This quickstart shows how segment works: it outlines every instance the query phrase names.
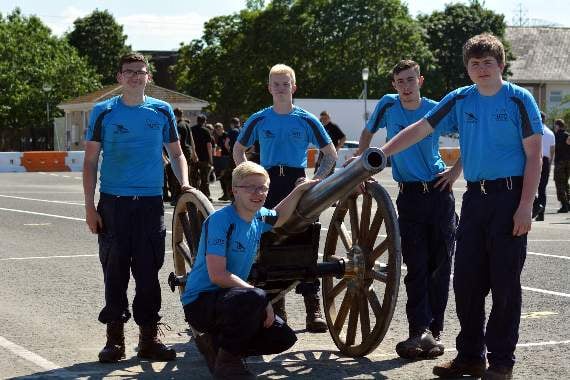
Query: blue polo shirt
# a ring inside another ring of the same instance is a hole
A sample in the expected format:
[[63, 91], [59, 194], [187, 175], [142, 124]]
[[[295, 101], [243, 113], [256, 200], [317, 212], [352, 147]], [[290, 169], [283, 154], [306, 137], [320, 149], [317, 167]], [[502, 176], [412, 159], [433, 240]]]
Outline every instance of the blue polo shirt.
[[[392, 156], [392, 174], [394, 179], [399, 182], [426, 181], [434, 180], [436, 174], [442, 172], [446, 166], [439, 152], [439, 132], [435, 132], [414, 145]], [[398, 94], [387, 94], [381, 98], [366, 126], [367, 131], [375, 134], [379, 128], [387, 128], [387, 138], [390, 139], [396, 135], [402, 130], [420, 119], [438, 103], [426, 98], [422, 98], [419, 108], [415, 110], [407, 110], [402, 105]]]
[[245, 281], [249, 275], [250, 271], [258, 250], [262, 233], [270, 230], [277, 220], [277, 211], [262, 208], [256, 214], [251, 222], [244, 221], [238, 214], [233, 204], [225, 207], [211, 214], [203, 223], [195, 264], [188, 275], [185, 290], [181, 296], [182, 305], [186, 305], [197, 299], [200, 293], [219, 289], [219, 286], [211, 282], [206, 265], [206, 254], [226, 257], [226, 267], [228, 271]]
[[464, 173], [466, 181], [490, 180], [512, 176], [523, 176], [526, 159], [522, 140], [534, 134], [543, 134], [543, 128], [538, 107], [533, 97], [526, 89], [504, 81], [501, 89], [493, 96], [482, 96], [475, 85], [460, 88], [451, 92], [436, 106], [425, 117], [434, 130], [442, 133], [459, 132], [460, 138], [460, 146]]
[[162, 156], [162, 148], [164, 143], [170, 143], [178, 140], [178, 135], [175, 118], [171, 106], [166, 102], [146, 96], [144, 102], [135, 106], [128, 106], [123, 103], [120, 95], [103, 102], [96, 104], [91, 113], [88, 129], [86, 135], [86, 140], [100, 142], [102, 150], [102, 162], [100, 172], [100, 192], [123, 196], [153, 196], [162, 195], [164, 170]]
[[311, 143], [320, 149], [332, 142], [319, 120], [312, 114], [301, 108], [295, 106], [289, 114], [277, 114], [271, 106], [252, 115], [244, 124], [238, 137], [238, 142], [246, 147], [252, 146], [257, 139], [260, 145], [260, 164], [267, 169], [273, 166], [281, 165], [298, 168], [307, 168], [307, 149]]

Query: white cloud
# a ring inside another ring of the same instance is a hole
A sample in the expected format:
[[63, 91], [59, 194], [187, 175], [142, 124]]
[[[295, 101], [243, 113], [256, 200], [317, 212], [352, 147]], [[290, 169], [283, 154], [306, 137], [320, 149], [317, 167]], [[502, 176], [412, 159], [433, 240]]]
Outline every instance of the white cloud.
[[124, 29], [124, 33], [128, 35], [128, 41], [135, 49], [144, 50], [146, 49], [169, 50], [178, 48], [180, 42], [188, 42], [193, 39], [201, 37], [204, 22], [206, 22], [208, 18], [192, 12], [178, 15], [168, 15], [136, 14], [117, 18], [118, 23], [123, 25]]
[[55, 16], [41, 16], [42, 19], [51, 30], [55, 34], [59, 36], [63, 35], [63, 33], [69, 31], [73, 26], [73, 22], [78, 18], [88, 15], [91, 11], [83, 9], [78, 8], [73, 6], [68, 6], [61, 11], [59, 15]]

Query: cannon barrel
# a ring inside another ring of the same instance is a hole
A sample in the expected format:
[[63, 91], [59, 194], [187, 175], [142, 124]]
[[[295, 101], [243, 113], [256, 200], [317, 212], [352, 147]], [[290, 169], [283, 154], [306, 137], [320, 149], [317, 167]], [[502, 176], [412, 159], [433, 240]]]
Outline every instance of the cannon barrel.
[[337, 171], [314, 186], [305, 193], [300, 200], [294, 213], [284, 225], [276, 229], [277, 233], [286, 235], [301, 232], [310, 224], [317, 220], [320, 214], [334, 203], [352, 193], [357, 186], [371, 176], [378, 173], [385, 168], [387, 160], [383, 152], [378, 148], [371, 147], [365, 150], [361, 156], [353, 161], [344, 168]]

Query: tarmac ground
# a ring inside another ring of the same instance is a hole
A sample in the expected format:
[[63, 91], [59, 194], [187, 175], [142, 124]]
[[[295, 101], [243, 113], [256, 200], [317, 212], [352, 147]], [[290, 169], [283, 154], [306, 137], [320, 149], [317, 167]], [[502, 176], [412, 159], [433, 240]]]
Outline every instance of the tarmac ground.
[[[81, 173], [39, 173], [0, 173], [0, 378], [27, 379], [60, 378], [100, 379], [105, 378], [128, 379], [210, 379], [206, 365], [189, 334], [177, 293], [171, 293], [166, 280], [173, 267], [168, 234], [166, 259], [160, 274], [162, 290], [162, 320], [172, 327], [162, 339], [177, 350], [177, 360], [169, 363], [141, 361], [136, 357], [137, 327], [131, 320], [126, 327], [127, 359], [115, 364], [99, 364], [97, 354], [105, 343], [105, 327], [96, 320], [104, 301], [102, 273], [99, 262], [96, 236], [89, 233], [85, 224]], [[556, 214], [557, 204], [552, 177], [547, 189], [548, 199], [545, 222], [534, 222], [528, 237], [528, 253], [522, 277], [523, 293], [523, 306], [514, 379], [570, 379], [570, 214]], [[397, 306], [387, 334], [376, 350], [364, 357], [354, 358], [341, 356], [329, 333], [313, 334], [306, 332], [302, 298], [292, 292], [286, 297], [290, 325], [298, 332], [298, 342], [288, 351], [279, 355], [248, 358], [248, 366], [262, 378], [277, 379], [296, 378], [319, 379], [432, 379], [432, 365], [455, 357], [455, 338], [459, 330], [452, 288], [446, 313], [446, 327], [442, 337], [447, 352], [437, 360], [408, 361], [399, 358], [394, 349], [396, 343], [407, 337], [407, 322], [405, 314], [406, 293], [403, 278], [405, 271], [403, 267]], [[388, 168], [374, 177], [388, 190], [394, 202], [398, 191]], [[332, 208], [322, 214], [321, 253], [332, 212]], [[462, 178], [453, 186], [459, 213], [465, 182]], [[170, 232], [172, 206], [165, 202], [167, 227]], [[217, 181], [212, 187], [212, 197], [215, 201], [222, 194]], [[215, 209], [228, 203], [214, 201]], [[131, 301], [134, 287], [131, 280], [130, 297]], [[490, 295], [486, 307], [490, 311]]]

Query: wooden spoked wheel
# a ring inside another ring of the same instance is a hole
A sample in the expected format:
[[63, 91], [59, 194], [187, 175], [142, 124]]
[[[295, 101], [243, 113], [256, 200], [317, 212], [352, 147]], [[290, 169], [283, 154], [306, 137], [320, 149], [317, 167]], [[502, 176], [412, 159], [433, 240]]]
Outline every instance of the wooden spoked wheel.
[[[193, 190], [181, 194], [174, 209], [172, 224], [172, 245], [174, 268], [174, 272], [176, 276], [184, 276], [193, 267], [197, 253], [201, 230], [203, 221], [214, 211], [214, 208], [204, 194], [197, 190]], [[184, 290], [184, 285], [178, 285], [181, 294]]]
[[373, 351], [383, 339], [391, 321], [397, 300], [400, 279], [401, 263], [401, 249], [400, 236], [395, 209], [387, 192], [381, 185], [375, 182], [365, 182], [363, 194], [353, 194], [338, 205], [332, 217], [326, 239], [323, 257], [325, 262], [343, 260], [346, 264], [345, 276], [340, 279], [329, 277], [323, 278], [322, 290], [325, 315], [329, 331], [335, 344], [343, 354], [354, 357], [363, 356]]

